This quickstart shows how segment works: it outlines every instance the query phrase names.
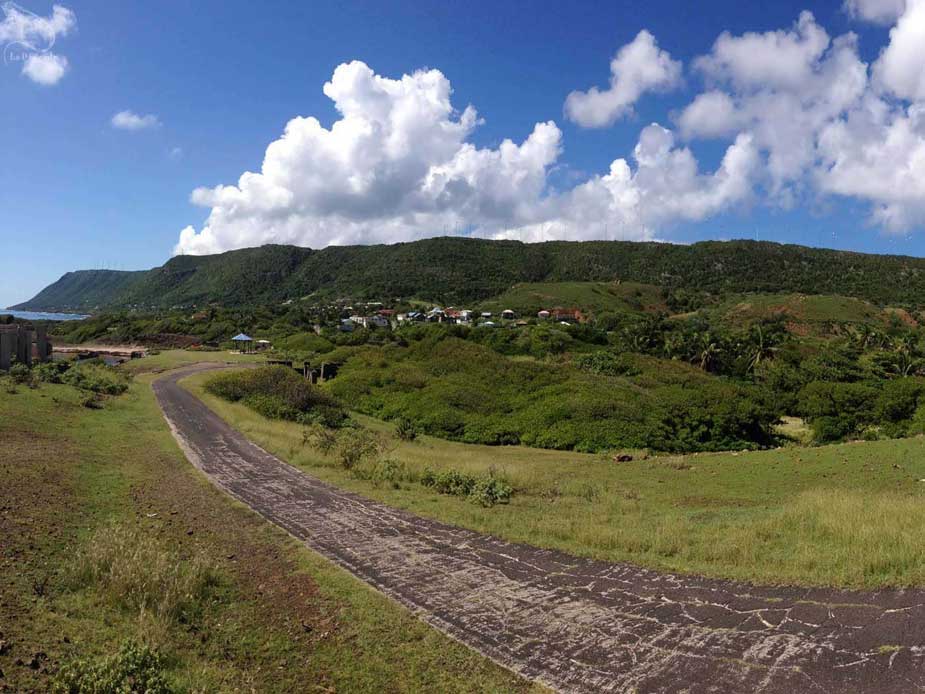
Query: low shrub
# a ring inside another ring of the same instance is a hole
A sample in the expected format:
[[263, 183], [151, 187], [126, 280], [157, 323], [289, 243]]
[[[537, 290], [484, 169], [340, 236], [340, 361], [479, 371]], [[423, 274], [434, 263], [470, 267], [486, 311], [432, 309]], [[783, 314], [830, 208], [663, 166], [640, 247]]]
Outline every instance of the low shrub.
[[473, 503], [486, 507], [490, 507], [500, 503], [508, 503], [514, 492], [513, 487], [505, 480], [497, 476], [492, 472], [476, 476], [453, 470], [438, 473], [428, 468], [420, 479], [421, 484], [443, 494], [466, 498]]
[[57, 384], [62, 382], [63, 375], [67, 372], [71, 365], [69, 361], [59, 361], [55, 362], [44, 362], [36, 365], [33, 369], [33, 375], [40, 382]]
[[21, 385], [29, 383], [32, 379], [32, 373], [28, 366], [22, 363], [14, 363], [9, 370], [9, 376], [15, 384], [19, 384]]
[[102, 397], [100, 394], [90, 391], [81, 394], [79, 401], [81, 406], [90, 409], [102, 409], [103, 407]]
[[337, 445], [337, 432], [332, 430], [317, 423], [313, 423], [303, 427], [303, 445], [310, 446], [317, 448], [322, 455], [328, 456], [333, 452]]
[[169, 694], [173, 691], [164, 676], [164, 659], [157, 651], [133, 641], [125, 641], [116, 655], [94, 659], [75, 659], [63, 665], [53, 680], [51, 691], [55, 694]]
[[128, 389], [129, 381], [125, 374], [105, 365], [95, 364], [79, 364], [67, 370], [61, 377], [61, 382], [83, 390], [105, 395], [120, 395]]
[[364, 462], [377, 462], [386, 450], [386, 441], [380, 436], [366, 427], [339, 431], [334, 452], [336, 457], [341, 466], [347, 470], [352, 470]]
[[401, 441], [412, 441], [416, 439], [417, 435], [417, 431], [414, 422], [404, 416], [398, 420], [396, 427], [396, 434]]
[[389, 484], [394, 488], [400, 488], [402, 482], [409, 482], [417, 480], [417, 475], [409, 471], [403, 462], [387, 458], [369, 462], [369, 463], [355, 467], [353, 473], [357, 478], [370, 481], [377, 485], [383, 483]]

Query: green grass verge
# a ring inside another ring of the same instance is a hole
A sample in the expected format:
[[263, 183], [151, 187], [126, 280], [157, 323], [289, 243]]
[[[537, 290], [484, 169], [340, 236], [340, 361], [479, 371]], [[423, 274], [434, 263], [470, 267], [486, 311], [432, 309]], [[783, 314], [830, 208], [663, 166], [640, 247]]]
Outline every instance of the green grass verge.
[[[228, 403], [203, 392], [202, 384], [209, 376], [201, 373], [182, 382], [222, 417], [264, 448], [322, 479], [412, 512], [509, 539], [609, 560], [622, 560], [660, 569], [771, 583], [869, 587], [925, 585], [925, 543], [920, 530], [925, 522], [925, 439], [920, 438], [731, 454], [669, 456], [615, 463], [609, 457], [515, 447], [493, 447], [456, 443], [429, 437], [399, 443], [391, 456], [413, 469], [458, 470], [477, 474], [495, 470], [507, 476], [517, 490], [510, 504], [484, 509], [462, 500], [439, 495], [417, 484], [403, 484], [399, 489], [358, 479], [303, 443], [301, 426], [266, 419], [242, 405]], [[393, 426], [359, 416], [366, 425], [391, 432]]]
[[[75, 657], [93, 658], [115, 653], [127, 638], [153, 642], [166, 656], [166, 677], [177, 691], [291, 691], [410, 692], [527, 691], [528, 684], [416, 619], [410, 614], [212, 487], [184, 458], [167, 429], [148, 383], [152, 376], [140, 376], [125, 395], [107, 400], [102, 411], [81, 407], [79, 391], [64, 385], [44, 385], [35, 391], [23, 387], [0, 399], [0, 438], [3, 442], [0, 531], [7, 539], [0, 543], [0, 639], [6, 642], [0, 653], [1, 684], [18, 691], [48, 691], [57, 667]], [[69, 565], [99, 531], [114, 524], [149, 538], [164, 560], [185, 562], [196, 556], [218, 573], [219, 586], [194, 621], [174, 621], [154, 628], [145, 615], [125, 609], [103, 586], [68, 587]], [[158, 368], [184, 359], [176, 354], [159, 356]]]

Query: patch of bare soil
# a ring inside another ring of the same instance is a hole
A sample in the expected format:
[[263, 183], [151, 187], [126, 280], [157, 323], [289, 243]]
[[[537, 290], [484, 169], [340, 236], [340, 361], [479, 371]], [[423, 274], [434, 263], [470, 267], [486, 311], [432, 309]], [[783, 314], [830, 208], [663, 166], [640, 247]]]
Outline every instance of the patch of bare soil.
[[69, 449], [56, 440], [36, 434], [5, 429], [0, 434], [0, 576], [0, 691], [47, 692], [49, 672], [53, 670], [66, 643], [61, 637], [53, 637], [43, 630], [42, 623], [58, 570], [57, 553], [73, 537], [56, 519], [74, 512], [75, 502], [70, 477], [63, 469], [72, 459]]

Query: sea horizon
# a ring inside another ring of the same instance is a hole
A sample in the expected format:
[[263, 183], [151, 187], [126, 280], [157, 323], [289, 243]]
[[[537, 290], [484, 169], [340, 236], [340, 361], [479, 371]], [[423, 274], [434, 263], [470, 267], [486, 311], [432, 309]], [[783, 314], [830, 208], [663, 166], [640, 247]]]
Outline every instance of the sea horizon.
[[0, 315], [10, 315], [16, 318], [28, 320], [68, 321], [71, 320], [82, 320], [88, 318], [88, 314], [67, 313], [53, 312], [44, 312], [22, 311], [7, 309], [0, 310]]

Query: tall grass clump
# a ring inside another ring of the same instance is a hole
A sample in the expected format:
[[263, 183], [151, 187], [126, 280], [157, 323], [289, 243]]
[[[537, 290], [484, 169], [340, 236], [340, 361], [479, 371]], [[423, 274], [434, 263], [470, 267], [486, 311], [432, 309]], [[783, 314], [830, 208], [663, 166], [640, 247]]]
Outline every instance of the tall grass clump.
[[97, 531], [82, 550], [77, 553], [69, 572], [69, 585], [72, 589], [95, 588], [112, 606], [138, 613], [140, 617], [152, 616], [163, 624], [192, 623], [200, 616], [204, 607], [213, 597], [220, 582], [217, 570], [201, 558], [183, 559], [166, 548], [156, 539], [138, 529], [111, 524]]
[[205, 385], [207, 392], [231, 402], [241, 402], [265, 417], [307, 423], [317, 423], [330, 427], [342, 426], [347, 416], [345, 410], [335, 399], [324, 391], [310, 384], [303, 376], [286, 366], [269, 366], [251, 370], [218, 374], [209, 379]]

